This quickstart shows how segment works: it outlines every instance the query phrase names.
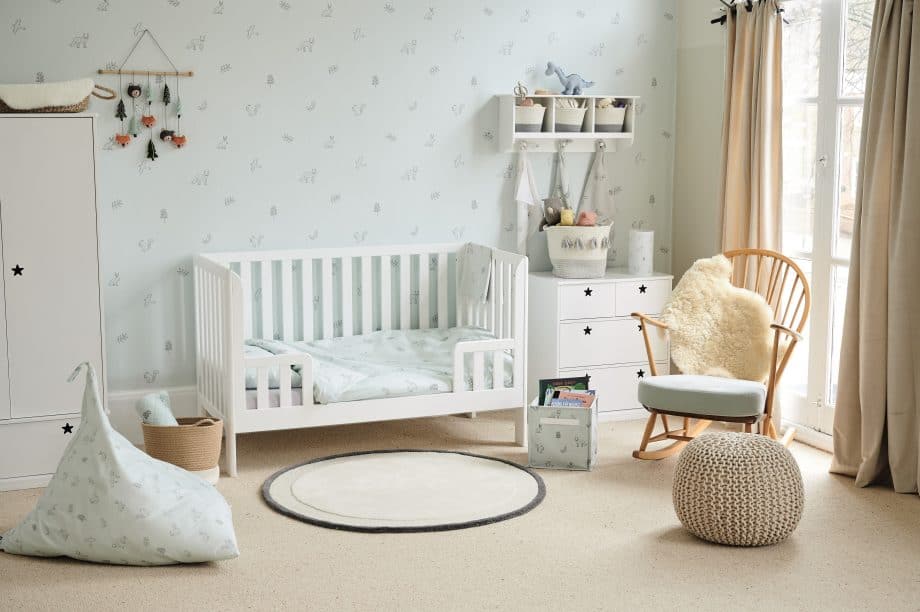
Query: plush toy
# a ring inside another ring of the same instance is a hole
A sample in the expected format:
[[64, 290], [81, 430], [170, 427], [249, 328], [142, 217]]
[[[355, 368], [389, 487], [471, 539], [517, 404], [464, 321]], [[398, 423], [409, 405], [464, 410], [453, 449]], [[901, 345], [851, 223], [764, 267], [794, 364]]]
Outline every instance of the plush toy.
[[560, 225], [565, 226], [570, 226], [574, 225], [575, 217], [575, 211], [570, 208], [563, 208], [560, 212]]
[[582, 226], [595, 226], [597, 223], [597, 216], [596, 212], [590, 211], [580, 211], [575, 225]]
[[152, 115], [142, 115], [141, 121], [145, 127], [151, 128], [156, 122], [156, 117]]
[[540, 225], [540, 231], [543, 231], [544, 227], [557, 225], [560, 221], [560, 212], [564, 206], [564, 203], [561, 198], [555, 197], [552, 197], [543, 199], [544, 205], [544, 217]]
[[177, 135], [172, 136], [172, 143], [178, 148], [182, 148], [187, 142], [187, 137], [184, 135]]
[[579, 74], [565, 74], [562, 68], [552, 62], [548, 62], [545, 74], [548, 76], [555, 73], [559, 79], [563, 87], [563, 95], [580, 95], [584, 89], [591, 87], [595, 84], [593, 81], [585, 81]]
[[123, 147], [130, 143], [131, 139], [131, 135], [126, 133], [124, 134], [116, 133], [115, 138], [116, 143]]

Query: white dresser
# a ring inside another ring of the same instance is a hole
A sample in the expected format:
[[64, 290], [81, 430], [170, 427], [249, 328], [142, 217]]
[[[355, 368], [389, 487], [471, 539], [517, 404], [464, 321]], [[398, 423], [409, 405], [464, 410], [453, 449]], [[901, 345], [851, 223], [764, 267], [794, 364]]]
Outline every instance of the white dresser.
[[100, 290], [95, 175], [94, 115], [0, 115], [0, 306], [5, 314], [0, 320], [0, 491], [46, 485], [79, 422], [84, 378], [68, 383], [69, 374], [81, 361], [92, 361], [105, 387], [102, 300]]
[[[529, 278], [528, 397], [536, 397], [539, 379], [589, 374], [592, 388], [597, 391], [599, 412], [601, 420], [613, 420], [640, 417], [646, 414], [637, 399], [638, 379], [649, 374], [645, 348], [640, 323], [629, 316], [631, 312], [640, 311], [654, 315], [658, 315], [671, 293], [672, 275], [655, 273], [645, 276], [629, 275], [625, 269], [608, 269], [606, 277], [594, 279], [564, 279], [553, 276], [551, 272], [533, 272]], [[654, 354], [663, 360], [657, 364], [658, 373], [666, 373], [669, 367], [667, 339], [657, 328], [649, 333]]]

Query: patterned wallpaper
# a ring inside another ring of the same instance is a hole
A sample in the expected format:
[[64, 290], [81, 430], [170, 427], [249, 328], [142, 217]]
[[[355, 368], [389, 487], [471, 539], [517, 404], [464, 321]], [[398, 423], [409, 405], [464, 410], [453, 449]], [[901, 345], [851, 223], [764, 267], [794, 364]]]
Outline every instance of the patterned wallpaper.
[[[201, 251], [469, 240], [511, 248], [513, 244], [511, 191], [515, 156], [498, 151], [496, 94], [509, 93], [518, 79], [531, 88], [559, 86], [542, 72], [549, 59], [598, 83], [590, 92], [641, 96], [636, 144], [607, 156], [617, 195], [616, 259], [625, 265], [626, 229], [635, 221], [656, 229], [656, 268], [670, 269], [671, 214], [676, 57], [675, 1], [560, 0], [448, 2], [433, 0], [3, 0], [0, 11], [0, 82], [55, 81], [94, 75], [97, 68], [120, 64], [141, 30], [150, 28], [179, 68], [195, 70], [195, 78], [167, 82], [184, 104], [182, 127], [190, 142], [181, 150], [157, 141], [160, 158], [146, 161], [144, 136], [125, 149], [114, 146], [115, 104], [93, 99], [89, 110], [99, 113], [98, 203], [101, 215], [109, 385], [114, 390], [193, 384], [194, 374], [191, 257]], [[152, 44], [145, 40], [129, 63], [135, 67], [169, 68]], [[590, 164], [590, 154], [569, 154], [571, 183], [580, 189]], [[532, 156], [541, 190], [550, 188], [551, 158], [546, 154]], [[106, 76], [97, 81], [116, 88], [118, 78]], [[534, 257], [533, 268], [547, 265], [545, 254]]]

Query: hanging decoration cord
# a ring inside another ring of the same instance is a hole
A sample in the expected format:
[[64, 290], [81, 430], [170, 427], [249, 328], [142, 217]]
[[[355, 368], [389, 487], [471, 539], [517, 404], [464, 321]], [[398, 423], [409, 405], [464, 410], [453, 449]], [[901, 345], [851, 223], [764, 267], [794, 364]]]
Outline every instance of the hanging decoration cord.
[[[147, 76], [160, 76], [193, 77], [193, 71], [179, 71], [169, 56], [149, 29], [144, 29], [121, 64], [116, 70], [108, 69], [100, 69], [96, 72], [100, 74], [116, 74], [120, 75], [125, 74]], [[141, 42], [148, 35], [160, 52], [166, 59], [173, 69], [172, 71], [141, 70], [124, 70], [124, 66], [133, 54]]]

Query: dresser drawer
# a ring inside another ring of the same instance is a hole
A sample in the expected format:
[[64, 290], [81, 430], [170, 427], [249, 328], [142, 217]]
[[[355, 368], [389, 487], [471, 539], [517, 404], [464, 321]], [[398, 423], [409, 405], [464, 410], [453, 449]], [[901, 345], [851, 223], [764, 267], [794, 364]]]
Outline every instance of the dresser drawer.
[[570, 285], [559, 285], [559, 304], [561, 320], [574, 319], [609, 318], [614, 316], [615, 292], [613, 283], [595, 283], [585, 282], [584, 284]]
[[[559, 323], [559, 368], [563, 369], [602, 365], [612, 365], [648, 361], [640, 326], [636, 320], [630, 319], [621, 320], [583, 320]], [[657, 328], [650, 331], [649, 336], [653, 352], [657, 356], [667, 356], [668, 347], [666, 336]]]
[[[561, 371], [562, 377], [590, 375], [590, 388], [596, 390], [599, 412], [608, 412], [643, 408], [637, 398], [638, 383], [641, 378], [651, 376], [647, 364], [597, 368], [588, 368], [580, 370]], [[668, 374], [668, 362], [660, 362], [655, 365], [659, 374]]]
[[[0, 426], [0, 478], [7, 478], [50, 474], [54, 473], [67, 445], [73, 438], [80, 420], [78, 416], [67, 419], [46, 420], [17, 423], [7, 423]], [[71, 433], [65, 433], [64, 427], [69, 424], [73, 428]]]
[[615, 310], [616, 316], [627, 316], [633, 312], [643, 312], [649, 314], [656, 314], [660, 313], [670, 294], [671, 288], [671, 279], [662, 279], [660, 280], [633, 281], [619, 282], [615, 284]]

